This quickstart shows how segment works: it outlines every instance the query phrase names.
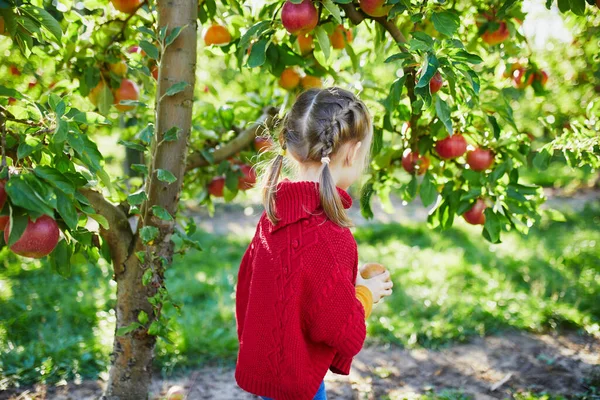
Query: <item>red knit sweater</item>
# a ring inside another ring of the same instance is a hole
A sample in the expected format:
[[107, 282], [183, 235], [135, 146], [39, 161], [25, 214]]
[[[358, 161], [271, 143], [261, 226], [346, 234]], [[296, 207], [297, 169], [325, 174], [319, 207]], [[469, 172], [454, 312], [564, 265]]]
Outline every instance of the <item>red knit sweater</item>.
[[[276, 211], [280, 220], [274, 227], [263, 212], [252, 241], [245, 253], [240, 266], [236, 291], [236, 321], [239, 344], [235, 378], [241, 388], [251, 393], [280, 400], [312, 400], [329, 368], [334, 373], [348, 375], [353, 358], [362, 348], [366, 336], [365, 309], [356, 296], [355, 284], [358, 271], [357, 245], [349, 229], [340, 227], [327, 219], [320, 207], [318, 184], [314, 182], [292, 182], [285, 180], [279, 183], [276, 198]], [[352, 200], [344, 190], [337, 188], [346, 209], [351, 206]]]

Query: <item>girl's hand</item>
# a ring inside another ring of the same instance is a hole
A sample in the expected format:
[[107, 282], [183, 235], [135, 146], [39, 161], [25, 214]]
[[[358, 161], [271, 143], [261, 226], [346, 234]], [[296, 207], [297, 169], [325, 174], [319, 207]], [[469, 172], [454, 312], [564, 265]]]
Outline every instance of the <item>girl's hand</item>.
[[377, 275], [373, 277], [368, 279], [364, 279], [361, 275], [357, 273], [356, 286], [361, 285], [365, 286], [371, 291], [374, 303], [378, 303], [383, 297], [390, 296], [392, 292], [393, 283], [390, 278], [390, 273], [387, 269], [383, 274]]

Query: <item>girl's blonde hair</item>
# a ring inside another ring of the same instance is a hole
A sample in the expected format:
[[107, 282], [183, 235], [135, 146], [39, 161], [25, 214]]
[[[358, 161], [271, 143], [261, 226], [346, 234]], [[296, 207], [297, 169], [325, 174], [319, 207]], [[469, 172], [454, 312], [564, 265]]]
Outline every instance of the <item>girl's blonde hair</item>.
[[[369, 148], [372, 132], [372, 124], [371, 117], [365, 104], [350, 92], [340, 88], [332, 87], [324, 89], [310, 89], [299, 95], [291, 109], [284, 119], [279, 136], [279, 140], [283, 150], [288, 152], [300, 163], [309, 161], [322, 162], [319, 184], [321, 206], [329, 219], [340, 226], [348, 227], [353, 225], [346, 213], [329, 168], [329, 157], [335, 153], [342, 144], [351, 141], [360, 141]], [[279, 219], [276, 214], [275, 200], [277, 185], [283, 162], [283, 154], [279, 153], [270, 163], [267, 169], [263, 191], [263, 202], [267, 216], [272, 223], [276, 224]]]

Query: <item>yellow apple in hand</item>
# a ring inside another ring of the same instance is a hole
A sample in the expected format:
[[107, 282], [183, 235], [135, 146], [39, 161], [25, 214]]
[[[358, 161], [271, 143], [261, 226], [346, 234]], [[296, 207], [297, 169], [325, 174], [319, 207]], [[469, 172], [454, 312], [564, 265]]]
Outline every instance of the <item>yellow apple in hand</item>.
[[382, 265], [378, 263], [366, 263], [359, 271], [363, 279], [369, 279], [375, 276], [382, 274], [386, 272], [386, 268]]

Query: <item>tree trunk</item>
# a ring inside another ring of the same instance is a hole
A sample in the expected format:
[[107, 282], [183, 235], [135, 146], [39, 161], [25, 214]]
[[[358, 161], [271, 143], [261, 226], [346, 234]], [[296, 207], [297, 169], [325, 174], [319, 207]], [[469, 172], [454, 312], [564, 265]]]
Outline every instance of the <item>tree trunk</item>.
[[[197, 0], [158, 0], [158, 20], [159, 28], [166, 26], [171, 30], [176, 27], [185, 27], [179, 36], [166, 50], [161, 59], [157, 92], [156, 127], [151, 156], [151, 166], [146, 183], [148, 199], [142, 208], [143, 226], [152, 226], [158, 228], [158, 237], [145, 245], [137, 233], [130, 243], [127, 254], [115, 258], [115, 247], [123, 244], [111, 243], [111, 250], [117, 283], [116, 330], [136, 322], [142, 310], [149, 316], [148, 322], [143, 326], [121, 336], [115, 334], [109, 379], [104, 396], [106, 400], [147, 399], [151, 380], [153, 352], [157, 336], [148, 334], [148, 326], [157, 319], [160, 312], [149, 303], [148, 298], [154, 296], [164, 285], [164, 268], [171, 263], [173, 254], [172, 236], [175, 222], [162, 220], [152, 215], [152, 206], [159, 206], [167, 210], [174, 218], [177, 211], [186, 163], [187, 145], [191, 127], [193, 99], [195, 81], [197, 26]], [[162, 96], [172, 85], [183, 81], [188, 84], [185, 90], [172, 96]], [[158, 179], [158, 169], [171, 172], [177, 180], [169, 184]], [[180, 129], [177, 139], [172, 141], [163, 141], [164, 133], [172, 127]], [[152, 272], [152, 279], [149, 285], [143, 286], [142, 276], [149, 267]], [[145, 255], [143, 263], [136, 256], [137, 251], [144, 251]]]

